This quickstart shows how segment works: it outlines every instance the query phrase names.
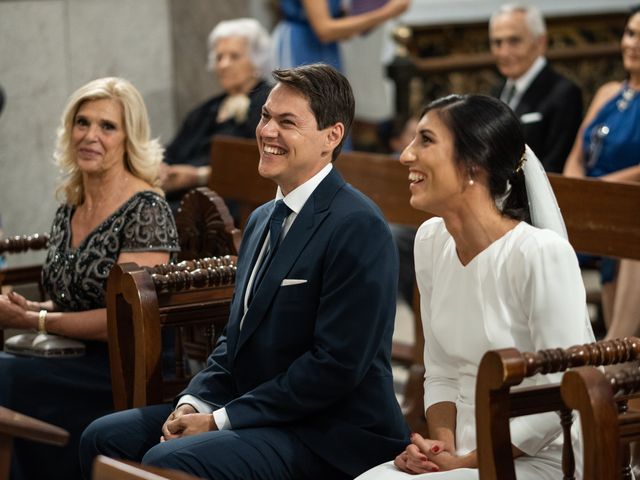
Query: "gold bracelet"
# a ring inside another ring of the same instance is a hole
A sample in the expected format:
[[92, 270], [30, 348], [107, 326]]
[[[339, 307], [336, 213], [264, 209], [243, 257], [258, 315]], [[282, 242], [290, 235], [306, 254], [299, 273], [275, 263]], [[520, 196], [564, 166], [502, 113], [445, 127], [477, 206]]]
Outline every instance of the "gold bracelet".
[[41, 333], [45, 334], [47, 333], [46, 328], [46, 318], [48, 311], [44, 309], [43, 309], [39, 311], [38, 318], [38, 332]]

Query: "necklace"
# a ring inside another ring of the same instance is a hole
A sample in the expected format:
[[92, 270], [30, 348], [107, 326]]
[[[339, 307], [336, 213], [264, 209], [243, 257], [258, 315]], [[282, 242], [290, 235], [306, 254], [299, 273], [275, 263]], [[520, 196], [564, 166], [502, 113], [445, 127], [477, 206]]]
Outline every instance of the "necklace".
[[627, 109], [629, 105], [632, 101], [636, 95], [636, 91], [627, 84], [624, 88], [621, 98], [616, 102], [617, 109], [621, 112]]

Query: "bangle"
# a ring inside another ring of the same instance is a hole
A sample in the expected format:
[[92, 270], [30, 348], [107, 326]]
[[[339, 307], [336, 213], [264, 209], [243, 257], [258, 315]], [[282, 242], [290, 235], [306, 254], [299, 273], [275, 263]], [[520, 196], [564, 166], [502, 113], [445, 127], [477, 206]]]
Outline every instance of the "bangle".
[[47, 333], [46, 328], [46, 318], [48, 311], [44, 309], [43, 309], [39, 311], [38, 318], [38, 332], [41, 333], [45, 334]]

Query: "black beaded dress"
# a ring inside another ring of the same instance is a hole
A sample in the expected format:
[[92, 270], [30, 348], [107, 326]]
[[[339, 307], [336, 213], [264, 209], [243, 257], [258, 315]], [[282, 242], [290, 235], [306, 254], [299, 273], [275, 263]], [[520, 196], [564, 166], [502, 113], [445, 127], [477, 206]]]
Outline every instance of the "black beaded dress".
[[[59, 426], [70, 432], [70, 441], [65, 448], [47, 446], [33, 442], [15, 440], [11, 472], [11, 479], [79, 479], [78, 445], [81, 433], [92, 420], [113, 411], [107, 346], [105, 342], [85, 341], [86, 355], [79, 358], [48, 358], [22, 357], [0, 352], [0, 405]], [[121, 253], [153, 251], [178, 252], [179, 248], [175, 222], [166, 201], [154, 191], [143, 191], [135, 194], [87, 236], [77, 248], [71, 248], [71, 219], [75, 211], [73, 206], [61, 205], [56, 212], [51, 231], [47, 257], [43, 269], [43, 286], [59, 311], [74, 312], [105, 308], [107, 276]]]

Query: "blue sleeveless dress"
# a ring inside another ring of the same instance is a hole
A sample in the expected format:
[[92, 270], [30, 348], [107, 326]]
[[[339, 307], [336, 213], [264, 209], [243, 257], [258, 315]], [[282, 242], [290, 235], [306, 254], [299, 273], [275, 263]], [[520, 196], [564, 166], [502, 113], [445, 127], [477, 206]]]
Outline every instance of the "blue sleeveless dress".
[[[301, 0], [279, 0], [282, 18], [273, 33], [273, 37], [275, 52], [275, 68], [289, 68], [306, 64], [321, 62], [331, 65], [342, 72], [342, 65], [337, 42], [323, 43], [318, 39], [311, 26]], [[335, 18], [341, 15], [341, 0], [325, 0], [328, 2], [331, 16]]]
[[626, 83], [615, 97], [602, 107], [594, 119], [585, 130], [583, 138], [585, 156], [586, 174], [590, 177], [599, 177], [640, 163], [640, 92], [636, 92], [632, 99], [626, 102], [626, 107], [622, 106], [624, 102], [623, 95], [626, 87]]
[[[616, 96], [603, 106], [585, 130], [583, 137], [583, 146], [586, 175], [590, 177], [599, 177], [640, 163], [640, 95], [637, 91], [631, 100], [626, 101], [623, 97], [627, 85], [625, 83]], [[601, 257], [600, 264], [601, 283], [608, 283], [613, 281], [616, 276], [618, 260], [607, 257]], [[589, 263], [598, 257], [580, 254], [579, 258], [582, 266]]]

